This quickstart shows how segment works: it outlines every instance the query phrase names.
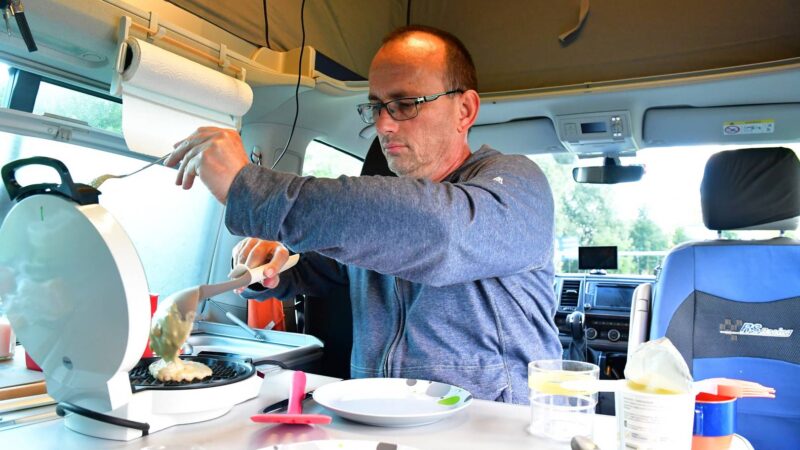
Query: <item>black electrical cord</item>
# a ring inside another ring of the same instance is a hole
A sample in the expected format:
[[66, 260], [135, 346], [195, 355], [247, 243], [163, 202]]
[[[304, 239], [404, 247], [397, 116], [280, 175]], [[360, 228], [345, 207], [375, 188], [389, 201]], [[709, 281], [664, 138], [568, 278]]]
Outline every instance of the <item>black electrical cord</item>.
[[306, 36], [304, 21], [304, 12], [305, 0], [303, 0], [301, 4], [300, 16], [301, 22], [302, 41], [301, 42], [298, 69], [297, 82], [295, 88], [295, 113], [289, 137], [283, 149], [275, 160], [271, 168], [274, 169], [287, 151], [295, 130], [299, 114], [299, 89], [301, 81], [302, 65]]
[[61, 417], [65, 417], [67, 411], [87, 418], [121, 427], [139, 430], [142, 432], [142, 436], [148, 436], [150, 427], [149, 423], [133, 421], [113, 416], [90, 410], [68, 402], [59, 402], [56, 407], [56, 414]]
[[407, 4], [406, 21], [406, 26], [409, 26], [411, 23], [411, 4], [412, 0], [407, 0]]
[[271, 50], [271, 47], [269, 39], [269, 28], [268, 21], [267, 4], [267, 0], [263, 0], [263, 11], [264, 19], [265, 33], [265, 37], [266, 47]]

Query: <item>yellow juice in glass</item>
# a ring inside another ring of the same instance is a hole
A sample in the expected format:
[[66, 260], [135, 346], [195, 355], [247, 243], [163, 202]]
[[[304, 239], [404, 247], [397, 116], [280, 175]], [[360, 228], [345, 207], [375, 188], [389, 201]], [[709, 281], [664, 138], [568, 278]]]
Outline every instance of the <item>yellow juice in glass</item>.
[[553, 395], [562, 395], [566, 396], [579, 395], [585, 395], [587, 392], [567, 389], [561, 386], [564, 381], [583, 380], [590, 380], [598, 378], [593, 372], [582, 372], [562, 370], [544, 370], [535, 372], [529, 374], [528, 384], [532, 392], [536, 392]]

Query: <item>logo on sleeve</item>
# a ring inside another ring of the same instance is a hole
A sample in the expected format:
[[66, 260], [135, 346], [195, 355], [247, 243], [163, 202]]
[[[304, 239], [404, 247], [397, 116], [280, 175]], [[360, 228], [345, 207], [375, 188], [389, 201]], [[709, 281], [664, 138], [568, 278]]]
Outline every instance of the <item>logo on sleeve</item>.
[[492, 180], [502, 185], [503, 183], [503, 178], [499, 176], [496, 177]]

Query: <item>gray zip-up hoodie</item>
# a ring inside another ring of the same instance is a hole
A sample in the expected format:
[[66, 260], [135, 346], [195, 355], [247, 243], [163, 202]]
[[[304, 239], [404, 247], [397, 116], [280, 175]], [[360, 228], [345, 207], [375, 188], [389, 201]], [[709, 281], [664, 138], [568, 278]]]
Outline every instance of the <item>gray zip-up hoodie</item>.
[[[407, 178], [369, 176], [328, 179], [301, 177], [248, 164], [235, 178], [229, 193], [225, 224], [233, 234], [282, 241], [292, 252], [305, 253], [297, 267], [282, 275], [281, 284], [267, 295], [285, 299], [304, 294], [324, 297], [334, 285], [348, 286], [352, 302], [354, 332], [351, 365], [352, 377], [400, 377], [440, 381], [468, 389], [476, 398], [519, 403], [528, 403], [527, 364], [531, 360], [561, 357], [561, 348], [553, 319], [556, 307], [553, 286], [553, 199], [546, 178], [537, 165], [524, 156], [502, 154], [484, 146], [441, 182]], [[264, 298], [264, 292], [249, 291], [246, 296]]]

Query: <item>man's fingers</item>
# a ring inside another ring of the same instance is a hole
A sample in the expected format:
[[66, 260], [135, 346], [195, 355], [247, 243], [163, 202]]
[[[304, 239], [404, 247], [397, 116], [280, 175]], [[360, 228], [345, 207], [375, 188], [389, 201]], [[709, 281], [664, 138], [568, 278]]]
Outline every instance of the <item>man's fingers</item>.
[[240, 262], [251, 268], [257, 267], [264, 264], [270, 260], [272, 253], [272, 247], [271, 242], [254, 238], [246, 244], [243, 253], [244, 259]]
[[262, 280], [262, 285], [268, 289], [273, 289], [277, 287], [280, 283], [280, 278], [277, 274], [276, 276]]
[[202, 153], [201, 153], [189, 160], [186, 165], [183, 175], [183, 179], [182, 188], [188, 190], [193, 186], [194, 181], [196, 177], [200, 177], [202, 164]]
[[277, 282], [270, 279], [276, 277], [280, 270], [289, 258], [289, 254], [285, 247], [279, 243], [274, 241], [259, 241], [250, 251], [245, 262], [246, 266], [251, 267], [257, 267], [261, 265], [265, 265], [263, 271], [264, 281], [261, 282], [267, 287], [271, 285], [277, 286]]
[[265, 266], [262, 273], [264, 278], [260, 283], [270, 290], [277, 287], [280, 281], [278, 274], [289, 258], [289, 251], [279, 242], [262, 240], [255, 238], [248, 238], [239, 242], [233, 250], [233, 256], [235, 264], [243, 264], [248, 267], [253, 268], [263, 265]]
[[246, 254], [243, 253], [246, 247], [247, 243], [251, 241], [251, 238], [245, 238], [238, 242], [234, 247], [232, 251], [232, 258], [234, 264], [243, 264], [246, 259]]
[[269, 279], [277, 276], [281, 269], [289, 258], [288, 250], [282, 245], [277, 245], [274, 250], [273, 256], [268, 266], [264, 269], [265, 278]]
[[[249, 238], [242, 242], [242, 246], [239, 253], [238, 258], [238, 263], [248, 265], [248, 260], [255, 247], [259, 244], [260, 240], [255, 238]], [[260, 264], [262, 260], [258, 262], [260, 266]]]
[[178, 162], [182, 160], [186, 150], [188, 143], [188, 138], [175, 144], [171, 153], [163, 163], [166, 167], [174, 167]]

